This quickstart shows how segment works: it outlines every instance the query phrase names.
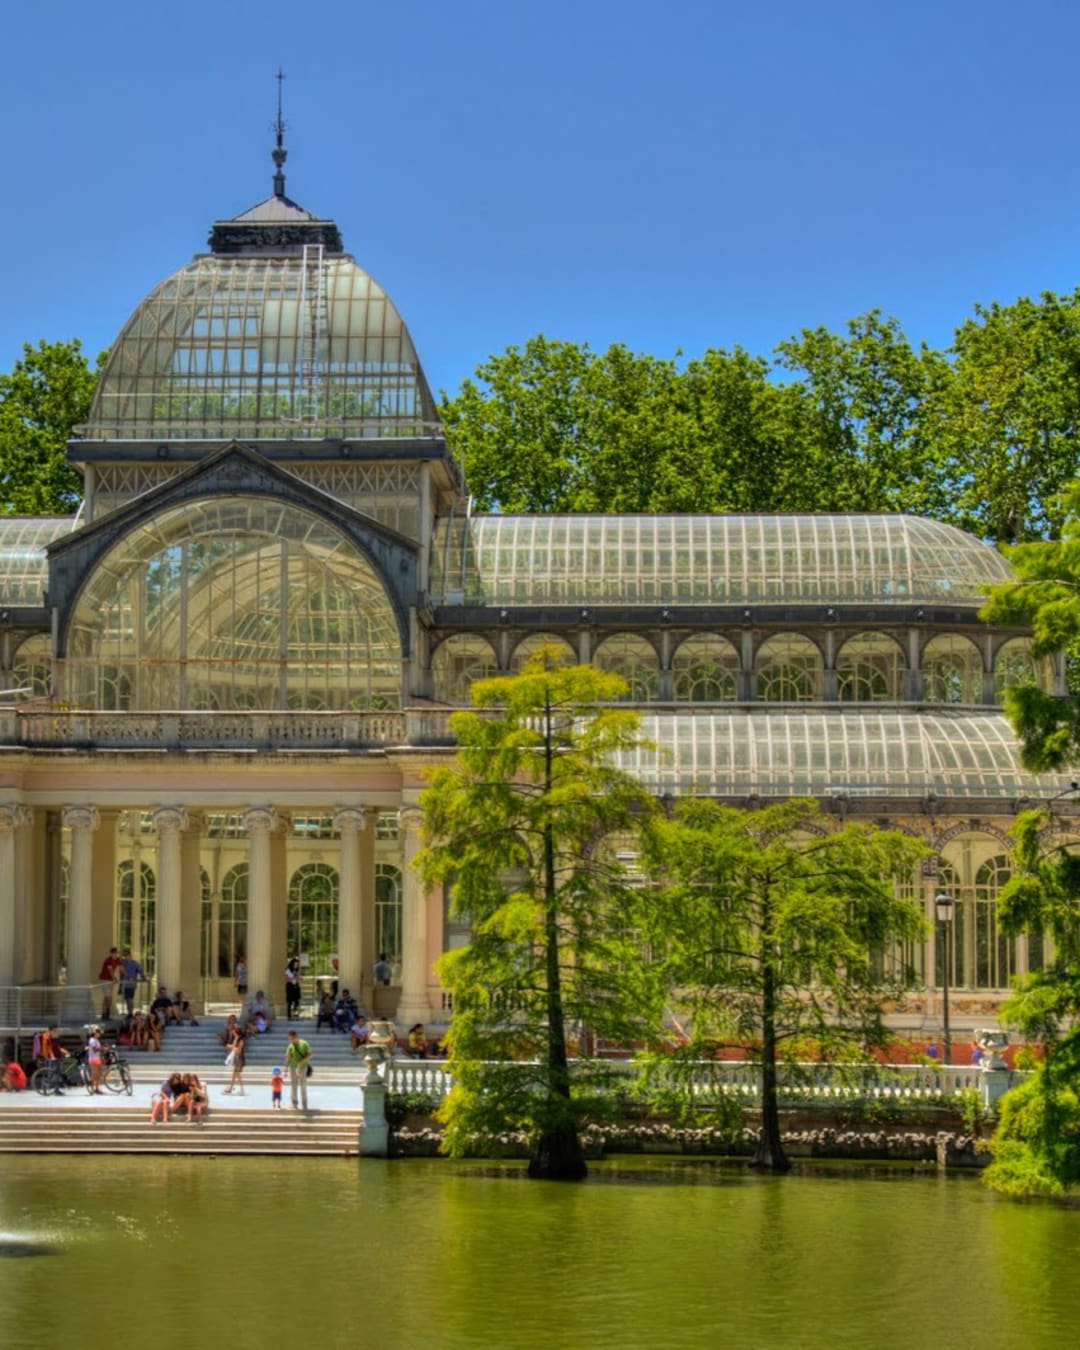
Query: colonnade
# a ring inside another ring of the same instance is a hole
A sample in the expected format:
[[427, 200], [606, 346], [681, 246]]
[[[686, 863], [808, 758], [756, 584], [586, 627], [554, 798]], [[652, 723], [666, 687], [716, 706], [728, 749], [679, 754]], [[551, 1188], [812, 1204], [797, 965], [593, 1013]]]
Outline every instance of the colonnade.
[[[157, 910], [156, 977], [167, 989], [199, 989], [202, 883], [199, 864], [205, 818], [193, 806], [163, 803], [146, 807], [156, 835]], [[114, 928], [118, 809], [82, 802], [63, 807], [58, 821], [69, 831], [67, 921], [67, 982], [73, 987], [94, 982], [105, 953], [116, 941]], [[287, 951], [286, 914], [287, 901], [286, 828], [289, 816], [269, 804], [255, 804], [238, 813], [246, 834], [248, 872], [247, 959], [250, 991], [262, 988], [275, 1002], [281, 1002], [284, 966], [293, 953]], [[341, 985], [356, 992], [370, 989], [375, 958], [376, 829], [379, 811], [373, 806], [349, 805], [331, 811], [338, 842], [338, 977]], [[396, 1017], [403, 1021], [427, 1020], [431, 1013], [427, 898], [413, 863], [421, 845], [422, 811], [409, 803], [397, 813], [402, 851], [402, 977]], [[33, 811], [24, 805], [0, 805], [0, 987], [43, 976], [50, 983], [54, 971], [30, 971], [20, 934], [31, 889], [37, 906], [47, 904], [44, 878], [35, 876], [31, 887], [16, 861], [18, 832], [33, 823]]]

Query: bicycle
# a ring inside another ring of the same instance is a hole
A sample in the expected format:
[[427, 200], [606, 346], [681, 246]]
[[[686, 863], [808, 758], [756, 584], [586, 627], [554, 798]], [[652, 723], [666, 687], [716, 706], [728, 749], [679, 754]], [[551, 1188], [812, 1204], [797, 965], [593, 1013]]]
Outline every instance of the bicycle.
[[133, 1080], [128, 1063], [120, 1057], [116, 1049], [110, 1046], [106, 1048], [104, 1053], [105, 1067], [102, 1079], [102, 1086], [110, 1092], [117, 1094], [122, 1092], [129, 1096], [133, 1094]]
[[93, 1091], [92, 1080], [89, 1066], [86, 1061], [86, 1053], [84, 1049], [74, 1054], [51, 1060], [47, 1060], [35, 1069], [30, 1079], [30, 1087], [42, 1095], [57, 1095], [63, 1092], [66, 1088], [84, 1086], [89, 1093]]

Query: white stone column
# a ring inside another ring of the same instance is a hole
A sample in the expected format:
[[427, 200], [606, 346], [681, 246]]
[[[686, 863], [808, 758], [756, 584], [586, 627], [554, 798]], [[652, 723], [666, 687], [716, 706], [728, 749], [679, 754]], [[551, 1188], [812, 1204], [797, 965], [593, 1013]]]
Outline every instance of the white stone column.
[[333, 822], [340, 835], [339, 895], [338, 906], [338, 971], [339, 989], [348, 988], [358, 1001], [362, 1001], [363, 991], [362, 896], [360, 834], [367, 824], [366, 811], [362, 808], [345, 807], [335, 810]]
[[71, 830], [71, 840], [67, 934], [67, 980], [69, 986], [88, 986], [97, 972], [92, 967], [92, 836], [99, 823], [98, 813], [93, 806], [67, 806], [63, 812], [63, 824]]
[[273, 946], [271, 864], [271, 834], [277, 825], [277, 818], [272, 806], [253, 806], [244, 813], [243, 818], [249, 841], [248, 916], [247, 956], [249, 973], [249, 988], [252, 995], [261, 988], [273, 1004], [278, 987], [273, 979]]
[[170, 995], [182, 987], [182, 904], [181, 831], [188, 828], [187, 814], [181, 807], [165, 806], [153, 811], [152, 820], [158, 835], [158, 847], [156, 967], [158, 984], [165, 986]]
[[401, 809], [398, 816], [403, 848], [402, 881], [402, 986], [396, 1018], [401, 1030], [418, 1021], [427, 1022], [431, 1012], [427, 991], [428, 980], [426, 895], [419, 875], [415, 868], [415, 859], [422, 846], [421, 833], [423, 813], [418, 806], [406, 806]]
[[0, 988], [14, 986], [22, 962], [19, 957], [20, 940], [16, 877], [16, 829], [31, 823], [32, 815], [28, 809], [18, 804], [0, 805]]

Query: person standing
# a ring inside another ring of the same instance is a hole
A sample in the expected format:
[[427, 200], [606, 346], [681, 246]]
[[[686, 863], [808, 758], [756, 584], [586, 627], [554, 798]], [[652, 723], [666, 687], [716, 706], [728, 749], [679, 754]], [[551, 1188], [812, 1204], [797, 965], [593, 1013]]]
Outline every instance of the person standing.
[[243, 1081], [245, 1039], [243, 1030], [238, 1024], [234, 1024], [227, 1043], [228, 1054], [226, 1062], [231, 1069], [231, 1076], [229, 1084], [223, 1091], [227, 1094], [232, 1094], [235, 1090], [238, 1095], [245, 1095]]
[[276, 1066], [271, 1069], [270, 1081], [271, 1091], [272, 1109], [281, 1109], [282, 1103], [282, 1092], [284, 1084], [281, 1066]]
[[113, 946], [104, 960], [100, 969], [98, 979], [103, 986], [101, 1016], [106, 1019], [111, 1018], [115, 984], [122, 965], [122, 961], [117, 948]]
[[312, 1051], [309, 1043], [301, 1037], [295, 1029], [289, 1029], [289, 1042], [286, 1054], [286, 1065], [289, 1072], [291, 1105], [294, 1110], [301, 1104], [305, 1113], [308, 1109], [307, 1079]]
[[301, 985], [300, 964], [298, 958], [294, 958], [289, 961], [285, 973], [285, 995], [287, 1020], [292, 1020], [299, 1017], [299, 1010], [301, 995]]
[[145, 973], [140, 963], [132, 954], [130, 948], [125, 948], [122, 955], [120, 970], [120, 976], [121, 994], [126, 1004], [128, 1016], [133, 1016], [138, 983], [146, 978]]
[[91, 1091], [96, 1094], [102, 1094], [103, 1060], [103, 1049], [101, 1039], [101, 1028], [96, 1026], [91, 1028], [87, 1041], [87, 1061], [91, 1076]]
[[237, 958], [234, 970], [234, 979], [237, 995], [242, 1000], [246, 998], [248, 993], [248, 966], [242, 955]]
[[386, 987], [390, 985], [392, 977], [392, 969], [386, 952], [380, 953], [378, 961], [374, 964], [373, 973], [375, 983]]

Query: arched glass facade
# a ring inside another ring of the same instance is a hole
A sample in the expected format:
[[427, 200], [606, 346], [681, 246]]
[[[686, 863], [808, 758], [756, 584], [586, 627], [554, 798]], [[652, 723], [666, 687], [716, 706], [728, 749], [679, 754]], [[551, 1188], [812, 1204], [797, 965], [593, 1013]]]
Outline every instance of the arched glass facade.
[[52, 638], [46, 634], [38, 634], [21, 643], [16, 653], [12, 669], [12, 677], [20, 699], [46, 698], [52, 690]]
[[1046, 692], [1051, 692], [1053, 687], [1053, 674], [1051, 664], [1044, 659], [1037, 659], [1033, 656], [1031, 638], [1014, 638], [1003, 644], [995, 655], [993, 669], [995, 697], [999, 702], [1008, 688], [1024, 684], [1036, 684]]
[[239, 497], [200, 500], [168, 511], [133, 530], [94, 570], [79, 597], [69, 632], [64, 695], [75, 707], [121, 710], [342, 710], [398, 707], [401, 700], [401, 646], [395, 613], [371, 561], [329, 524], [305, 510], [267, 498]]
[[338, 938], [339, 873], [326, 863], [313, 862], [302, 865], [293, 873], [289, 886], [287, 951], [300, 959], [302, 975], [306, 978], [333, 977], [333, 961], [337, 954]]

